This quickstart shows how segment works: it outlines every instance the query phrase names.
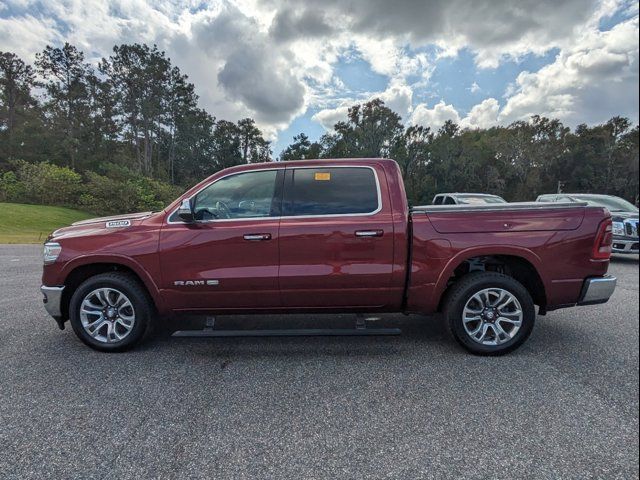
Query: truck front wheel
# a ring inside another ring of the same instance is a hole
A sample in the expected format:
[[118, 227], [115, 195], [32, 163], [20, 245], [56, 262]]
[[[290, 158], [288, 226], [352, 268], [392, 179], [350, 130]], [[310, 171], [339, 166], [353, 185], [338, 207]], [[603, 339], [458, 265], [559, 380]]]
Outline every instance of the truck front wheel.
[[94, 349], [102, 351], [121, 351], [129, 349], [138, 343], [144, 336], [150, 321], [152, 309], [151, 301], [146, 291], [134, 277], [123, 273], [114, 272], [97, 275], [88, 279], [81, 284], [74, 293], [70, 301], [69, 311], [72, 328], [81, 341]]
[[531, 296], [524, 286], [512, 277], [495, 272], [478, 272], [469, 274], [453, 285], [447, 296], [444, 307], [445, 316], [453, 336], [463, 347], [474, 354], [485, 355], [502, 355], [514, 350], [524, 343], [531, 333], [535, 322], [535, 307]]

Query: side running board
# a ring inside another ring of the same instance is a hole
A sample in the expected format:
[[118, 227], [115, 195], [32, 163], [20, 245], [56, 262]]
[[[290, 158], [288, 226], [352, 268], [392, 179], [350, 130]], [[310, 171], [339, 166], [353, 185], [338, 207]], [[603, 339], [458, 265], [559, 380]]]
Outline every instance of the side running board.
[[200, 330], [183, 330], [175, 331], [171, 336], [180, 338], [225, 337], [286, 337], [309, 336], [388, 336], [399, 335], [403, 332], [398, 328], [372, 328], [367, 326], [366, 322], [378, 320], [374, 317], [366, 318], [358, 314], [357, 318], [355, 328], [283, 329], [228, 330], [215, 330], [215, 317], [207, 317], [206, 326]]

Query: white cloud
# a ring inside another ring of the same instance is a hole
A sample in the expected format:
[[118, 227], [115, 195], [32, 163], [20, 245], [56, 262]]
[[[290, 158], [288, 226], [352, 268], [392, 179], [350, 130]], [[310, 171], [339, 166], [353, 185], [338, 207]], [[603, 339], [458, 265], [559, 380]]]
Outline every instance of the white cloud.
[[324, 109], [320, 111], [313, 115], [312, 120], [313, 120], [319, 123], [328, 131], [332, 130], [335, 124], [340, 121], [345, 121], [347, 118], [348, 110], [351, 105], [341, 105], [337, 107], [332, 109]]
[[417, 105], [413, 112], [411, 119], [412, 124], [427, 126], [434, 130], [438, 130], [448, 119], [458, 124], [463, 128], [473, 129], [486, 128], [496, 125], [498, 121], [499, 105], [498, 101], [493, 98], [486, 98], [481, 103], [474, 105], [465, 117], [461, 117], [456, 108], [452, 104], [447, 104], [442, 100], [431, 108], [424, 104]]
[[413, 112], [411, 123], [413, 124], [431, 127], [434, 131], [440, 128], [448, 119], [456, 123], [460, 123], [460, 117], [457, 111], [453, 105], [447, 104], [442, 100], [430, 109], [425, 103], [417, 105]]
[[477, 105], [473, 106], [465, 118], [461, 122], [461, 126], [464, 128], [476, 129], [481, 128], [488, 128], [497, 125], [499, 109], [500, 109], [498, 101], [494, 98], [487, 98]]
[[469, 89], [470, 92], [472, 93], [476, 93], [480, 91], [481, 89], [477, 82], [474, 81]]
[[523, 72], [517, 77], [515, 89], [500, 114], [499, 119], [504, 122], [527, 118], [532, 115], [537, 114], [560, 118], [569, 124], [603, 122], [614, 114], [626, 115], [638, 122], [638, 17], [616, 25], [609, 31], [588, 31], [575, 44], [559, 54], [554, 62], [534, 73]]
[[31, 15], [27, 15], [19, 19], [13, 18], [0, 18], [0, 37], [2, 41], [0, 44], [0, 51], [6, 51], [15, 53], [22, 58], [31, 62], [35, 57], [35, 53], [41, 50], [48, 43], [60, 41], [60, 36], [55, 28], [55, 23], [50, 19], [40, 19]]
[[385, 91], [372, 94], [366, 98], [358, 99], [344, 99], [340, 101], [337, 107], [323, 109], [313, 115], [312, 120], [319, 122], [327, 131], [332, 130], [336, 122], [346, 120], [349, 107], [358, 103], [362, 103], [377, 98], [382, 99], [385, 103], [385, 105], [400, 115], [403, 119], [407, 119], [410, 115], [412, 109], [413, 89], [401, 80], [393, 80]]
[[[541, 54], [554, 47], [562, 47], [576, 30], [592, 19], [600, 4], [597, 0], [524, 0], [517, 2], [510, 0], [450, 0], [446, 2], [435, 2], [420, 0], [354, 0], [347, 2], [340, 0], [325, 0], [322, 5], [322, 17], [325, 25], [332, 30], [331, 35], [346, 31], [365, 36], [371, 44], [378, 42], [378, 53], [381, 57], [374, 60], [374, 69], [388, 70], [398, 45], [420, 46], [427, 44], [439, 45], [449, 55], [466, 46], [475, 53], [479, 65], [483, 67], [495, 67], [503, 57], [517, 58], [531, 52]], [[307, 18], [305, 12], [315, 13], [317, 7], [313, 2], [303, 3], [296, 0], [264, 0], [261, 4], [278, 10], [280, 14], [290, 19], [289, 30], [295, 30], [296, 17], [302, 24]], [[618, 3], [604, 8], [618, 8]]]

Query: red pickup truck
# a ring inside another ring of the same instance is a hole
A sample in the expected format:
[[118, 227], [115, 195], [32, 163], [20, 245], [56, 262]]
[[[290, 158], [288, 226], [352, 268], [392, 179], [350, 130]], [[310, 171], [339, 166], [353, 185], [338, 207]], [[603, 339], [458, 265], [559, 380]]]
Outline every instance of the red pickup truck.
[[44, 247], [43, 291], [45, 307], [63, 329], [67, 318], [81, 341], [103, 352], [127, 349], [138, 343], [154, 320], [179, 314], [341, 312], [364, 313], [378, 312], [433, 313], [442, 311], [454, 337], [465, 349], [478, 354], [504, 354], [523, 344], [533, 329], [537, 306], [540, 314], [562, 307], [607, 302], [615, 287], [616, 279], [607, 275], [612, 239], [610, 215], [606, 209], [577, 203], [429, 206], [409, 208], [399, 167], [390, 159], [342, 159], [242, 165], [220, 171], [194, 187], [162, 211], [86, 220], [51, 233]]

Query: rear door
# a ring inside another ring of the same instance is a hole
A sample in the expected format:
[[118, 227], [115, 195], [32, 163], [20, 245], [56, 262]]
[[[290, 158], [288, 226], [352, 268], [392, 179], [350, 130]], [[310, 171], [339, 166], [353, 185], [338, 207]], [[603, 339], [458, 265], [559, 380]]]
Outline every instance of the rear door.
[[393, 223], [386, 180], [382, 168], [346, 165], [326, 167], [287, 167], [284, 184], [283, 213], [280, 224], [280, 264], [279, 281], [283, 306], [291, 308], [344, 307], [382, 307], [390, 301], [392, 294], [389, 288], [391, 280], [393, 261]]

